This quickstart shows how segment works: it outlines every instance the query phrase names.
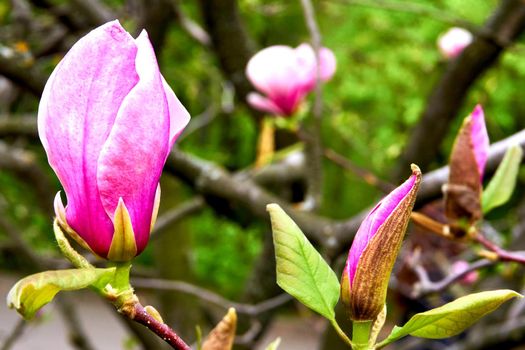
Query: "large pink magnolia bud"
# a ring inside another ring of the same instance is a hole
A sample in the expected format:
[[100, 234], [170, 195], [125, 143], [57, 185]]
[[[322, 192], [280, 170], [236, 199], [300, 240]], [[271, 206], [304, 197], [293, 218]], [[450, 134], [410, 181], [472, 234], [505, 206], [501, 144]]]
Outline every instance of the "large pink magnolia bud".
[[412, 169], [413, 173], [411, 177], [382, 200], [375, 206], [362, 223], [357, 232], [350, 250], [341, 281], [341, 298], [354, 321], [364, 321], [375, 320], [384, 307], [389, 279], [407, 227], [421, 179], [421, 173], [418, 167], [413, 164]]
[[[251, 58], [246, 69], [246, 75], [257, 90], [266, 95], [266, 97], [258, 93], [250, 93], [247, 98], [248, 103], [254, 108], [273, 115], [288, 116], [293, 115], [307, 94], [315, 88], [317, 69], [315, 54], [311, 46], [307, 44], [302, 44], [295, 49], [287, 46], [273, 46], [263, 49]], [[336, 68], [336, 60], [332, 51], [326, 48], [321, 48], [319, 55], [319, 71], [321, 81], [327, 81], [332, 77]]]
[[457, 57], [468, 45], [470, 45], [473, 39], [473, 35], [468, 31], [462, 28], [454, 27], [447, 31], [447, 32], [440, 36], [437, 43], [439, 51], [440, 51], [444, 58], [449, 59]]
[[78, 41], [56, 67], [46, 84], [39, 107], [38, 116], [38, 128], [41, 141], [47, 153], [48, 159], [64, 188], [67, 198], [67, 205], [65, 209], [58, 193], [55, 202], [55, 210], [60, 226], [82, 245], [101, 257], [116, 261], [126, 261], [143, 251], [148, 241], [152, 226], [156, 218], [160, 196], [159, 178], [171, 147], [188, 122], [190, 116], [161, 75], [152, 46], [144, 30], [136, 40], [130, 36], [116, 20], [96, 28]]

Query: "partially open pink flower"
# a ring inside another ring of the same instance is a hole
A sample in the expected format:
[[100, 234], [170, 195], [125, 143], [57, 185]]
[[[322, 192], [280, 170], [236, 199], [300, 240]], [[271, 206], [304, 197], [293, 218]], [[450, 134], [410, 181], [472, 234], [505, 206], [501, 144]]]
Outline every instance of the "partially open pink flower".
[[341, 282], [342, 300], [349, 310], [353, 320], [374, 320], [384, 306], [388, 282], [393, 266], [401, 245], [415, 200], [421, 177], [421, 173], [418, 167], [413, 165], [413, 173], [411, 177], [382, 200], [375, 206], [362, 223], [351, 246]]
[[[311, 46], [307, 44], [302, 44], [295, 49], [287, 46], [273, 46], [263, 49], [251, 58], [246, 69], [246, 75], [258, 91], [264, 94], [250, 93], [247, 98], [249, 104], [253, 107], [267, 113], [283, 116], [289, 116], [295, 113], [298, 107], [308, 93], [314, 89], [316, 80], [317, 68], [315, 54]], [[321, 81], [327, 81], [332, 77], [336, 68], [336, 61], [333, 52], [326, 48], [321, 48], [319, 55], [319, 71]]]
[[476, 160], [477, 168], [481, 179], [483, 178], [484, 172], [488, 157], [489, 145], [489, 139], [486, 127], [484, 113], [484, 112], [480, 104], [477, 104], [470, 116], [471, 120], [470, 126], [471, 130], [471, 140], [473, 148], [474, 155]]
[[481, 106], [477, 105], [469, 116], [465, 118], [462, 126], [455, 140], [449, 162], [450, 170], [448, 183], [443, 188], [445, 195], [445, 212], [450, 224], [452, 225], [454, 234], [460, 236], [466, 234], [465, 228], [462, 222], [466, 220], [469, 224], [473, 224], [480, 220], [482, 216], [481, 204], [482, 186], [482, 181], [488, 156], [489, 146], [489, 140], [484, 118], [484, 113]]
[[45, 86], [38, 112], [38, 125], [40, 138], [47, 153], [49, 162], [63, 185], [67, 198], [67, 208], [64, 208], [59, 194], [55, 201], [55, 209], [59, 225], [81, 244], [100, 256], [115, 261], [129, 260], [144, 249], [148, 240], [152, 225], [156, 218], [160, 196], [159, 179], [165, 162], [171, 147], [189, 120], [189, 114], [179, 101], [160, 73], [153, 49], [145, 31], [136, 39], [130, 36], [116, 20], [96, 28], [78, 41], [57, 66]]
[[437, 44], [440, 51], [443, 56], [448, 59], [455, 58], [463, 51], [466, 46], [470, 45], [473, 39], [473, 35], [468, 31], [462, 28], [453, 27], [444, 34], [439, 37]]

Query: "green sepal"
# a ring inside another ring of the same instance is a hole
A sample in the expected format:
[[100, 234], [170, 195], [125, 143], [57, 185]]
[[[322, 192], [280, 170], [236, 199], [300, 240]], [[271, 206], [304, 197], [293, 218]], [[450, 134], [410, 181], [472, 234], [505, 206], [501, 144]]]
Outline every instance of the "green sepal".
[[112, 261], [121, 262], [129, 261], [135, 257], [137, 253], [137, 246], [130, 216], [122, 198], [120, 198], [114, 214], [113, 224], [114, 222], [114, 233], [108, 254], [108, 259]]
[[482, 200], [482, 210], [484, 214], [499, 206], [505, 204], [510, 199], [515, 187], [519, 169], [523, 154], [522, 148], [518, 145], [514, 145], [507, 150], [504, 157], [491, 180], [487, 186], [483, 191]]
[[7, 297], [7, 303], [8, 307], [16, 309], [25, 319], [31, 319], [39, 309], [51, 301], [58, 292], [77, 290], [93, 286], [98, 289], [107, 284], [114, 278], [115, 268], [88, 268], [84, 269], [74, 269], [51, 271], [46, 271], [28, 276], [17, 282], [11, 289]]
[[409, 335], [424, 338], [435, 339], [439, 339], [451, 337], [460, 333], [475, 323], [484, 316], [495, 310], [502, 304], [512, 298], [522, 296], [516, 292], [511, 290], [495, 290], [471, 294], [457, 299], [440, 307], [421, 313], [415, 315], [402, 327], [395, 326], [390, 335], [377, 346], [378, 349], [403, 337]]
[[307, 239], [292, 219], [276, 204], [269, 204], [267, 208], [271, 217], [276, 260], [277, 284], [284, 290], [306, 306], [330, 320], [335, 320], [334, 308], [338, 301], [340, 287], [337, 277], [330, 267]]

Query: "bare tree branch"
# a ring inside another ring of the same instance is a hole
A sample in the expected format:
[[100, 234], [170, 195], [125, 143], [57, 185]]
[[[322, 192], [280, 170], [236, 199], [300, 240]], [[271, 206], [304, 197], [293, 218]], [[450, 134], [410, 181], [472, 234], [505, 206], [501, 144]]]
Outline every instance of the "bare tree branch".
[[321, 36], [319, 28], [316, 21], [314, 9], [311, 0], [301, 0], [301, 3], [307, 27], [310, 34], [312, 45], [315, 53], [316, 67], [316, 72], [314, 96], [314, 103], [311, 117], [306, 119], [303, 126], [307, 135], [304, 139], [305, 143], [305, 151], [307, 160], [306, 164], [308, 168], [307, 175], [307, 192], [305, 202], [308, 209], [315, 209], [320, 207], [322, 198], [323, 170], [322, 164], [323, 156], [321, 132], [323, 115], [322, 84], [320, 77], [320, 62]]
[[176, 291], [186, 293], [197, 297], [202, 300], [225, 309], [232, 307], [239, 313], [251, 316], [255, 316], [281, 306], [292, 300], [291, 296], [287, 294], [282, 294], [278, 296], [253, 305], [240, 303], [229, 300], [215, 293], [208, 290], [186, 282], [179, 281], [143, 278], [132, 278], [134, 288], [142, 289], [165, 290]]
[[412, 133], [395, 172], [395, 178], [400, 179], [406, 167], [413, 163], [417, 163], [424, 171], [435, 157], [452, 121], [456, 116], [470, 87], [480, 76], [496, 62], [501, 53], [521, 35], [525, 28], [525, 2], [516, 0], [502, 0], [499, 7], [470, 45], [466, 48], [458, 58], [451, 60], [444, 74], [433, 90], [428, 100], [424, 113]]
[[200, 0], [201, 11], [207, 31], [211, 37], [212, 43], [219, 60], [222, 69], [227, 79], [233, 83], [238, 97], [241, 102], [245, 103], [245, 97], [253, 88], [245, 76], [244, 72], [248, 61], [254, 53], [254, 47], [242, 22], [237, 4], [237, 0]]
[[19, 319], [12, 331], [5, 339], [3, 343], [0, 348], [2, 350], [9, 350], [13, 347], [16, 342], [22, 335], [27, 323], [24, 319]]
[[187, 16], [184, 12], [180, 4], [180, 0], [171, 0], [171, 2], [175, 15], [181, 26], [189, 35], [191, 37], [199, 43], [204, 46], [211, 46], [211, 39], [207, 32], [198, 24]]
[[29, 151], [11, 146], [0, 140], [0, 169], [4, 169], [9, 170], [34, 187], [40, 207], [50, 216], [52, 215], [52, 207], [53, 199], [55, 194], [54, 187], [51, 183], [48, 176], [39, 165], [36, 160], [34, 154]]
[[[232, 206], [246, 210], [256, 217], [267, 220], [266, 205], [270, 203], [278, 203], [293, 218], [309, 238], [325, 247], [328, 255], [332, 256], [350, 244], [362, 220], [368, 213], [368, 208], [346, 220], [337, 221], [317, 215], [300, 211], [287, 202], [263, 189], [244, 173], [233, 174], [213, 163], [174, 149], [167, 160], [165, 171], [179, 177], [205, 197], [210, 205], [210, 198], [218, 198], [227, 202]], [[425, 174], [418, 194], [417, 207], [441, 196], [441, 186], [448, 181], [448, 165]], [[525, 130], [494, 144], [490, 147], [488, 160], [486, 168], [487, 173], [494, 171], [509, 147], [513, 145], [519, 145], [525, 149]], [[0, 143], [0, 167], [24, 167], [25, 161], [23, 156], [20, 160], [13, 156], [13, 152], [6, 150], [7, 145]]]
[[151, 233], [151, 239], [158, 239], [164, 230], [171, 225], [183, 218], [196, 212], [200, 210], [204, 207], [205, 202], [203, 198], [199, 196], [193, 198], [170, 210], [166, 212], [157, 219], [154, 229]]
[[14, 83], [28, 90], [37, 97], [40, 97], [47, 79], [35, 65], [28, 65], [28, 63], [21, 59], [16, 54], [8, 55], [0, 53], [0, 74], [11, 80]]

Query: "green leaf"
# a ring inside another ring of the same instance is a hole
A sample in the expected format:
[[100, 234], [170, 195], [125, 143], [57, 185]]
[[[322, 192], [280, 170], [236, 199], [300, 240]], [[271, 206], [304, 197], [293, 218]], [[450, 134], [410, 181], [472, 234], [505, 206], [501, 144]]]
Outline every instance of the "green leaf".
[[281, 339], [282, 338], [278, 337], [265, 348], [265, 350], [277, 350], [278, 346], [280, 345]]
[[497, 290], [471, 294], [457, 299], [440, 307], [421, 313], [415, 315], [402, 327], [395, 326], [391, 333], [378, 347], [379, 348], [408, 335], [425, 338], [436, 339], [451, 337], [460, 333], [487, 314], [493, 311], [506, 301], [515, 297], [522, 297], [521, 295], [511, 290]]
[[28, 276], [17, 282], [11, 289], [7, 297], [7, 304], [10, 308], [14, 308], [26, 319], [31, 319], [39, 309], [51, 301], [59, 291], [67, 291], [83, 289], [94, 284], [100, 285], [104, 285], [110, 282], [114, 278], [115, 268], [99, 269], [101, 268], [89, 268], [85, 269], [75, 269], [51, 271], [46, 271]]
[[523, 152], [521, 147], [517, 145], [514, 145], [507, 150], [503, 159], [491, 180], [483, 192], [482, 201], [482, 209], [483, 213], [487, 213], [494, 208], [504, 204], [510, 199], [515, 187], [520, 163], [522, 158]]
[[334, 272], [307, 239], [299, 228], [289, 216], [276, 204], [269, 204], [267, 208], [271, 217], [276, 259], [277, 283], [281, 288], [305, 305], [330, 320], [335, 320], [334, 308], [338, 301], [340, 292], [339, 282]]

